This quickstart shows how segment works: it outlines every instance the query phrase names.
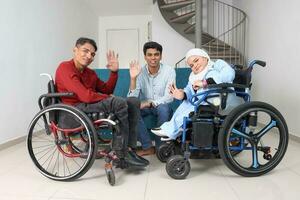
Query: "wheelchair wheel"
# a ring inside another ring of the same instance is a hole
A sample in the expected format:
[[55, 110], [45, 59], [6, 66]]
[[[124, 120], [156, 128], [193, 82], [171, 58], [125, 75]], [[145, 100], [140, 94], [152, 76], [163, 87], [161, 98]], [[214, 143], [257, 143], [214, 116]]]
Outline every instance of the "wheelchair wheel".
[[182, 179], [186, 178], [189, 173], [191, 168], [190, 167], [190, 163], [187, 159], [186, 161], [182, 155], [173, 155], [175, 156], [171, 156], [167, 161], [166, 166], [166, 170], [168, 174], [168, 175], [174, 179]]
[[156, 152], [156, 155], [158, 159], [162, 162], [166, 162], [171, 156], [175, 155], [175, 148], [176, 148], [174, 143], [172, 142], [167, 142], [162, 144], [161, 144]]
[[115, 184], [115, 176], [114, 172], [112, 168], [108, 169], [105, 169], [105, 170], [109, 184], [112, 186], [116, 185]]
[[242, 176], [253, 177], [262, 175], [274, 169], [281, 161], [287, 149], [288, 143], [288, 128], [284, 119], [280, 112], [270, 105], [262, 102], [249, 102], [235, 108], [226, 118], [219, 133], [218, 140], [219, 150], [221, 157], [226, 165], [234, 172]]
[[[38, 170], [45, 176], [51, 179], [59, 181], [70, 181], [78, 178], [85, 174], [90, 168], [94, 162], [97, 150], [97, 139], [96, 132], [89, 118], [81, 111], [74, 107], [62, 104], [57, 104], [55, 105], [49, 106], [40, 111], [33, 119], [29, 127], [29, 131], [27, 139], [27, 147], [31, 158]], [[68, 122], [72, 122], [73, 125], [65, 123], [61, 121], [62, 117], [60, 116], [68, 116]]]

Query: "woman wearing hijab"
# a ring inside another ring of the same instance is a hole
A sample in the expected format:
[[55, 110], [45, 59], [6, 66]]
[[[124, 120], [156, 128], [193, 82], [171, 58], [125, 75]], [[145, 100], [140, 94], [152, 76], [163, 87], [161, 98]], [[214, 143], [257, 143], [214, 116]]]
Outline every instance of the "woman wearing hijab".
[[189, 77], [189, 81], [187, 85], [184, 89], [178, 89], [174, 84], [169, 87], [171, 95], [175, 98], [179, 100], [183, 100], [170, 121], [166, 122], [159, 127], [151, 130], [153, 133], [161, 137], [168, 137], [164, 140], [172, 139], [176, 139], [180, 134], [180, 130], [183, 124], [183, 118], [188, 116], [190, 112], [194, 111], [194, 107], [189, 101], [194, 94], [207, 90], [207, 85], [213, 84], [228, 83], [232, 83], [235, 76], [235, 72], [233, 68], [223, 60], [211, 61], [209, 56], [204, 50], [197, 48], [188, 51], [185, 58], [186, 62], [190, 66], [192, 71]]

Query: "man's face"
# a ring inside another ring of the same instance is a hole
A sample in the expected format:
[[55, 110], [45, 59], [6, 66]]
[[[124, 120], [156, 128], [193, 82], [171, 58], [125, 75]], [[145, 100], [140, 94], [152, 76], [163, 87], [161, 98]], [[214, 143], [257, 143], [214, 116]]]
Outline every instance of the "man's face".
[[161, 59], [161, 54], [158, 50], [151, 48], [146, 50], [146, 56], [145, 54], [144, 58], [147, 63], [149, 67], [154, 67], [152, 68], [158, 67]]
[[82, 69], [86, 67], [93, 62], [95, 55], [95, 49], [91, 44], [87, 43], [84, 43], [86, 44], [75, 46], [73, 52], [74, 50], [74, 58], [75, 62], [81, 65]]

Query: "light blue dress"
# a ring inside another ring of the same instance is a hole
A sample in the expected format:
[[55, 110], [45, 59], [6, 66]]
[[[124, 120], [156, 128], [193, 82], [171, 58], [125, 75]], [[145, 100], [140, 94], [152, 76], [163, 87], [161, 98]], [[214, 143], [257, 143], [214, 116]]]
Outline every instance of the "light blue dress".
[[[174, 139], [180, 135], [180, 128], [182, 127], [183, 123], [183, 118], [188, 116], [190, 112], [194, 111], [194, 107], [190, 102], [191, 97], [195, 94], [195, 92], [192, 87], [192, 83], [190, 81], [184, 89], [184, 91], [187, 97], [187, 99], [182, 102], [175, 112], [171, 120], [167, 122], [165, 122], [160, 128], [164, 131], [162, 132], [166, 133], [169, 138]], [[233, 80], [235, 76], [235, 72], [233, 68], [223, 60], [217, 60], [208, 70], [204, 76], [204, 79], [213, 78], [214, 80], [217, 84], [222, 83], [232, 83]], [[206, 89], [200, 88], [197, 92], [197, 93], [205, 91]]]

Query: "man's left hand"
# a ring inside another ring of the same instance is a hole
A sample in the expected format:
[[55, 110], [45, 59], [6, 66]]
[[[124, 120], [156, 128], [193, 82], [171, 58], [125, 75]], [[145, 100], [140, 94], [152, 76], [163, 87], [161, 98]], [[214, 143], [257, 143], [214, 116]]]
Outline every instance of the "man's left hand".
[[118, 54], [115, 54], [115, 52], [110, 50], [109, 50], [106, 55], [107, 57], [107, 68], [111, 70], [113, 72], [114, 72], [118, 71], [119, 67]]
[[152, 102], [150, 101], [142, 101], [140, 107], [140, 109], [149, 108], [153, 107], [152, 106]]

